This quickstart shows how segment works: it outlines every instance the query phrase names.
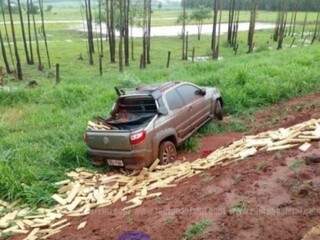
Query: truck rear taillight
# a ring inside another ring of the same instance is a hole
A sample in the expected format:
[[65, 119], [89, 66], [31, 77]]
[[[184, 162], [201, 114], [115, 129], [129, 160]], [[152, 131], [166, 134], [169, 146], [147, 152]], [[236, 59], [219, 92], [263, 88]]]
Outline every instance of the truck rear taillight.
[[143, 142], [146, 136], [146, 132], [144, 131], [140, 131], [142, 132], [135, 133], [130, 135], [130, 142], [132, 145], [136, 145]]

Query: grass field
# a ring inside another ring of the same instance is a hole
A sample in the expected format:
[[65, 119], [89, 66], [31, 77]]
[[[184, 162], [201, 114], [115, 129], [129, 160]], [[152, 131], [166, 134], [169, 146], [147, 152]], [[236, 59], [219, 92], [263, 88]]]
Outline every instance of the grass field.
[[[48, 24], [49, 46], [53, 63], [61, 63], [61, 84], [54, 85], [54, 71], [46, 69], [39, 73], [34, 66], [23, 65], [24, 81], [20, 82], [16, 81], [10, 76], [6, 77], [7, 88], [0, 90], [0, 198], [11, 200], [20, 198], [31, 204], [51, 204], [50, 196], [55, 189], [53, 182], [63, 179], [66, 171], [80, 166], [91, 167], [86, 156], [86, 148], [82, 140], [87, 121], [98, 115], [106, 115], [116, 97], [113, 87], [159, 82], [181, 80], [194, 82], [201, 85], [218, 86], [222, 91], [226, 104], [226, 113], [235, 115], [248, 114], [258, 108], [295, 96], [320, 90], [320, 46], [318, 42], [311, 46], [303, 46], [301, 39], [296, 42], [296, 48], [288, 49], [292, 39], [287, 39], [283, 51], [275, 51], [275, 45], [270, 39], [272, 31], [258, 31], [255, 38], [256, 45], [255, 54], [247, 55], [246, 33], [239, 33], [240, 45], [238, 56], [234, 57], [233, 51], [225, 43], [225, 35], [222, 39], [221, 54], [223, 59], [219, 61], [209, 61], [200, 63], [182, 62], [180, 58], [181, 40], [177, 37], [152, 39], [152, 64], [145, 70], [139, 70], [138, 58], [141, 52], [141, 39], [135, 39], [135, 59], [122, 75], [118, 71], [118, 66], [109, 63], [107, 50], [103, 61], [104, 71], [103, 76], [99, 76], [97, 64], [91, 67], [87, 64], [85, 35], [67, 29], [68, 25]], [[193, 35], [190, 39], [190, 50], [195, 47], [197, 56], [207, 56], [210, 52], [210, 38], [204, 35], [200, 42]], [[200, 132], [204, 134], [222, 130], [211, 125]], [[169, 70], [165, 67], [168, 50], [172, 52], [172, 61]], [[26, 87], [29, 80], [36, 80], [39, 86], [32, 88]], [[237, 124], [228, 130], [243, 130]], [[81, 53], [85, 60], [78, 60]], [[97, 54], [94, 61], [97, 63]]]

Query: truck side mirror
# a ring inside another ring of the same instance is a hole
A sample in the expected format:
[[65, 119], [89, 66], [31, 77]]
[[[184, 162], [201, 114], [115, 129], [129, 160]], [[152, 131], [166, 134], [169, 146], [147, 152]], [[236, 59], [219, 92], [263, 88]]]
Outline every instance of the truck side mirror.
[[201, 96], [205, 96], [206, 94], [206, 90], [204, 89], [200, 89], [196, 90], [195, 94]]
[[158, 113], [162, 115], [167, 115], [168, 113], [168, 112], [166, 108], [167, 107], [162, 106], [158, 108]]

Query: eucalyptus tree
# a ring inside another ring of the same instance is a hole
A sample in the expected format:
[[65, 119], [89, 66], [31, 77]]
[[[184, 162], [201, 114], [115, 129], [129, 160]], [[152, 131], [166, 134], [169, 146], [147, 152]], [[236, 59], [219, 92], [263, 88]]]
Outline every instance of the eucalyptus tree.
[[45, 24], [44, 19], [44, 13], [43, 0], [38, 0], [40, 13], [41, 20], [41, 24], [42, 32], [44, 40], [46, 52], [47, 58], [49, 69], [51, 68], [51, 63], [49, 51], [47, 39]]
[[210, 9], [207, 8], [201, 5], [200, 7], [193, 10], [191, 14], [190, 19], [196, 21], [197, 25], [197, 29], [198, 33], [197, 35], [199, 41], [201, 38], [201, 34], [204, 20], [209, 18], [211, 16], [211, 12]]
[[7, 58], [6, 47], [5, 49], [4, 41], [2, 35], [1, 28], [0, 30], [0, 39], [1, 51], [3, 60], [6, 68], [6, 71], [9, 75], [12, 72], [10, 68], [10, 65]]
[[186, 48], [186, 22], [187, 18], [186, 7], [186, 0], [182, 0], [182, 60], [187, 60], [186, 57], [187, 59]]
[[91, 0], [84, 0], [85, 6], [85, 12], [87, 27], [87, 34], [88, 48], [89, 60], [89, 64], [92, 65], [94, 64], [93, 58], [94, 48], [93, 34], [92, 21], [91, 3]]
[[12, 37], [12, 39], [14, 47], [15, 58], [16, 66], [16, 70], [17, 76], [19, 80], [23, 80], [23, 76], [21, 64], [20, 57], [17, 44], [15, 29], [12, 12], [11, 0], [7, 0], [8, 9], [10, 21]]
[[278, 43], [277, 50], [282, 49], [283, 45], [283, 43], [285, 36], [287, 21], [288, 12], [287, 11], [287, 2], [284, 0], [282, 0], [281, 3], [281, 8], [279, 13], [280, 13], [279, 29], [278, 34]]
[[111, 63], [115, 63], [116, 50], [116, 46], [115, 27], [115, 18], [114, 11], [115, 7], [114, 6], [115, 1], [113, 0], [106, 0], [106, 4], [105, 2], [106, 8], [106, 17], [107, 35], [107, 39], [109, 43], [109, 47], [110, 61]]
[[229, 0], [229, 9], [228, 26], [228, 34], [227, 36], [228, 42], [230, 46], [232, 45], [233, 33], [235, 23], [236, 15], [235, 17], [236, 12], [236, 8], [235, 10], [236, 5], [236, 1], [234, 0]]
[[146, 45], [147, 43], [146, 56], [146, 60], [148, 64], [151, 64], [150, 47], [151, 49], [151, 22], [152, 16], [151, 18], [152, 12], [152, 7], [151, 0], [148, 0], [147, 5], [147, 40]]
[[[313, 44], [315, 40], [319, 37], [320, 33], [320, 12], [318, 12], [317, 17], [315, 22], [315, 26], [313, 35], [311, 43]], [[319, 39], [320, 41], [320, 38]]]
[[13, 53], [12, 49], [9, 35], [8, 30], [5, 11], [5, 6], [4, 1], [0, 1], [1, 13], [2, 15], [3, 25], [5, 33], [5, 39], [3, 39], [3, 41], [6, 40], [7, 46], [9, 50], [9, 53], [12, 66], [16, 65], [15, 64], [14, 57], [13, 58]]
[[129, 44], [129, 37], [130, 39], [129, 32], [129, 24], [130, 4], [130, 0], [124, 0], [123, 6], [123, 10], [124, 14], [123, 20], [124, 30], [123, 28], [124, 34], [124, 51], [125, 65], [128, 66], [129, 66], [129, 61], [130, 57], [129, 52], [130, 47]]
[[[35, 41], [36, 47], [36, 52], [38, 64], [38, 70], [41, 71], [43, 70], [42, 60], [41, 55], [39, 41], [37, 29], [37, 26], [35, 18], [35, 12], [33, 11], [30, 13], [32, 14], [32, 18], [34, 34]], [[30, 5], [33, 6], [33, 0], [30, 0]]]
[[125, 6], [124, 1], [127, 1], [125, 0], [119, 0], [119, 34], [120, 32], [119, 41], [118, 53], [119, 63], [119, 71], [122, 72], [123, 72], [123, 47], [124, 29], [124, 22], [125, 22], [123, 14], [124, 10], [123, 12]]
[[258, 0], [252, 0], [251, 5], [250, 16], [250, 20], [248, 36], [248, 53], [249, 53], [253, 52], [254, 46], [254, 36], [255, 30], [256, 18], [257, 12]]
[[305, 37], [304, 36], [307, 23], [308, 17], [308, 12], [306, 12], [305, 15], [302, 29], [301, 38]]
[[25, 29], [23, 17], [22, 9], [20, 0], [17, 0], [17, 4], [18, 8], [20, 22], [21, 30], [23, 45], [25, 53], [26, 60], [28, 64], [30, 64], [32, 63], [30, 59], [29, 52], [26, 39]]
[[211, 43], [212, 57], [213, 59], [217, 59], [219, 55], [218, 50], [219, 49], [217, 46], [217, 32], [218, 16], [219, 12], [220, 0], [213, 0], [213, 25], [212, 36]]
[[27, 0], [27, 7], [26, 5], [27, 9], [27, 18], [28, 34], [29, 47], [30, 53], [30, 64], [34, 64], [33, 50], [32, 43], [32, 37], [31, 20], [31, 15], [32, 7], [30, 3], [30, 0]]

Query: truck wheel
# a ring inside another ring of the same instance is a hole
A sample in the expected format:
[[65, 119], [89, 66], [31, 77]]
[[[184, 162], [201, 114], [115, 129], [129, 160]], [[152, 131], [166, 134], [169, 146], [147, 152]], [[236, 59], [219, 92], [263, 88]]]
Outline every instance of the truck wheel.
[[160, 144], [159, 153], [160, 164], [163, 165], [165, 165], [175, 161], [177, 157], [177, 152], [175, 144], [170, 141], [165, 141]]
[[221, 121], [222, 119], [223, 121], [223, 108], [221, 104], [221, 101], [220, 100], [216, 100], [215, 104], [214, 115], [215, 118]]

